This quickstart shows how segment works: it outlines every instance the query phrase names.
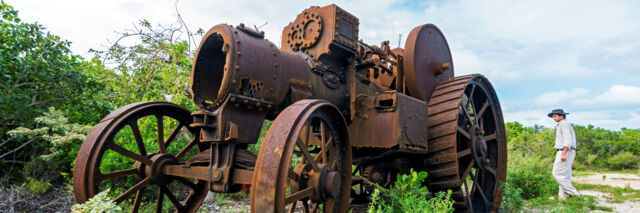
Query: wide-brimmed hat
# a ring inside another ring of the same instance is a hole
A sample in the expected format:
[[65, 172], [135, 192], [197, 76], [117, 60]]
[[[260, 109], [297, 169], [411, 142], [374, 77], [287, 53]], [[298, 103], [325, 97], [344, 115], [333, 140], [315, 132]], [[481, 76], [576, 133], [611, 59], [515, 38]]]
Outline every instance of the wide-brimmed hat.
[[551, 111], [553, 112], [548, 113], [548, 117], [552, 117], [553, 114], [566, 115], [571, 113], [566, 113], [562, 110], [564, 109], [555, 109], [553, 110]]

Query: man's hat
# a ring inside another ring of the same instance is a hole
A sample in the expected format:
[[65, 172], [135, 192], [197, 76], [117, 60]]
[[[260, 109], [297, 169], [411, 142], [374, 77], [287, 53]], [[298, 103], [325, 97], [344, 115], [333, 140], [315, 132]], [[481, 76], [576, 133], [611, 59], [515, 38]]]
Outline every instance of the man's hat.
[[552, 117], [553, 114], [566, 115], [571, 113], [566, 113], [562, 110], [564, 109], [555, 109], [553, 110], [551, 111], [553, 112], [548, 113], [548, 117]]

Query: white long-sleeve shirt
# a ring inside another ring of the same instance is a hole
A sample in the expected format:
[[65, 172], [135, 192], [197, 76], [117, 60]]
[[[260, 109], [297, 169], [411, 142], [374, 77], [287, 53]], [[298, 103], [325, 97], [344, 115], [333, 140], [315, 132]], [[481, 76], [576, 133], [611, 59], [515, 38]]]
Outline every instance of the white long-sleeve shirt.
[[555, 149], [561, 149], [565, 147], [572, 148], [576, 148], [576, 138], [574, 130], [569, 122], [565, 120], [561, 120], [557, 125], [556, 130]]

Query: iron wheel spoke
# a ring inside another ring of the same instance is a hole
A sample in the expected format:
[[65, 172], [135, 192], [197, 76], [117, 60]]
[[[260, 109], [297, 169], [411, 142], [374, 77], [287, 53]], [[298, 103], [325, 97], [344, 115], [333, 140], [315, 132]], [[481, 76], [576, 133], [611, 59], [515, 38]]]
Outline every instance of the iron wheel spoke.
[[[478, 191], [481, 196], [486, 204], [489, 205], [491, 204], [487, 198], [483, 190], [480, 185], [477, 181], [478, 180], [474, 181], [474, 183], [476, 191]], [[476, 180], [479, 175], [477, 173], [476, 175]]]
[[493, 133], [493, 134], [485, 136], [484, 137], [485, 141], [489, 141], [497, 139], [496, 138], [496, 133]]
[[165, 148], [169, 146], [175, 139], [178, 134], [183, 126], [182, 122], [181, 124], [180, 122], [178, 125], [172, 132], [164, 143]]
[[497, 177], [497, 173], [495, 169], [490, 167], [491, 166], [486, 165], [488, 166], [486, 166], [483, 168], [494, 176], [494, 178]]
[[175, 155], [176, 159], [180, 159], [194, 146], [197, 142], [196, 143], [196, 138], [195, 138], [186, 146], [177, 154]]
[[326, 163], [326, 152], [324, 152], [325, 148], [325, 139], [324, 122], [322, 121], [320, 122], [320, 126], [321, 146], [321, 150], [324, 151], [320, 154], [322, 154], [322, 163]]
[[471, 148], [470, 148], [463, 150], [459, 152], [457, 152], [457, 157], [460, 158], [464, 157], [471, 154], [472, 151]]
[[108, 179], [113, 179], [135, 174], [137, 170], [136, 168], [130, 168], [132, 169], [127, 169], [114, 172], [110, 172], [105, 174], [101, 174], [96, 177], [95, 179], [99, 181], [105, 180]]
[[477, 115], [478, 117], [482, 117], [483, 114], [488, 107], [489, 106], [489, 102], [488, 100], [486, 101], [485, 102], [481, 108], [478, 112]]
[[332, 139], [332, 135], [329, 135], [328, 139], [326, 144], [324, 144], [324, 148], [322, 148], [318, 154], [314, 159], [316, 161], [318, 161], [321, 156], [322, 155], [320, 154], [325, 155], [325, 149], [326, 149], [331, 145]]
[[304, 156], [305, 159], [309, 162], [313, 169], [316, 172], [320, 170], [317, 164], [314, 159], [310, 154], [308, 150], [308, 148], [301, 140], [297, 140], [297, 144], [301, 151]]
[[137, 124], [137, 120], [132, 122], [129, 125], [133, 132], [136, 143], [141, 155], [144, 156], [148, 155], [147, 154], [142, 137], [140, 132], [139, 127]]
[[148, 177], [139, 182], [131, 188], [126, 191], [115, 199], [113, 200], [118, 204], [128, 197], [134, 192], [138, 191], [142, 189], [147, 185], [148, 185], [151, 179], [149, 178], [151, 177]]
[[469, 164], [467, 168], [465, 170], [465, 172], [464, 172], [462, 177], [461, 180], [466, 181], [466, 178], [469, 174], [475, 163], [476, 162], [472, 159]]
[[289, 208], [289, 213], [294, 213], [295, 211], [295, 209], [297, 202], [298, 201], [294, 201], [292, 204], [290, 210]]
[[456, 128], [459, 133], [460, 133], [468, 139], [471, 140], [471, 135], [465, 130], [461, 127], [460, 126], [456, 126], [458, 127]]
[[139, 210], [140, 204], [142, 200], [143, 190], [145, 189], [141, 189], [137, 191], [135, 199], [133, 205], [131, 213], [137, 213]]
[[303, 198], [308, 197], [313, 193], [313, 188], [311, 187], [309, 187], [291, 194], [285, 198], [285, 205], [299, 200]]
[[165, 186], [160, 186], [162, 191], [163, 190], [164, 190], [166, 195], [179, 212], [182, 212], [183, 208], [183, 206], [181, 204], [169, 189]]
[[111, 141], [108, 146], [108, 148], [123, 155], [147, 165], [151, 165], [152, 163], [153, 162], [149, 159], [143, 156], [137, 154], [124, 148], [123, 147], [116, 144], [112, 141]]
[[164, 190], [161, 189], [163, 188], [159, 188], [158, 202], [157, 203], [156, 209], [156, 213], [161, 213], [162, 211], [164, 196]]
[[288, 170], [288, 177], [295, 181], [298, 181], [299, 177], [298, 174], [296, 174], [293, 170], [289, 169]]
[[156, 114], [157, 132], [157, 137], [159, 149], [158, 152], [161, 153], [166, 153], [166, 149], [164, 139], [163, 119], [163, 116], [159, 114]]

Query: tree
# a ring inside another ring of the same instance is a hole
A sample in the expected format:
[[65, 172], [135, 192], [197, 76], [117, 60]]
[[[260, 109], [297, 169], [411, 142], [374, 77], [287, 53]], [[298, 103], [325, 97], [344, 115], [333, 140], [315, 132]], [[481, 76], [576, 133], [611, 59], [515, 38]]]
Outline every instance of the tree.
[[19, 126], [28, 127], [34, 127], [34, 118], [47, 111], [49, 107], [53, 106], [65, 112], [70, 121], [74, 123], [93, 123], [106, 114], [110, 109], [93, 97], [106, 86], [91, 74], [103, 70], [101, 66], [71, 53], [69, 49], [70, 42], [63, 40], [58, 36], [45, 32], [46, 28], [39, 24], [22, 22], [18, 16], [18, 11], [2, 1], [0, 5], [0, 77], [0, 140], [0, 152], [3, 156], [0, 160], [0, 166], [3, 160], [14, 161], [28, 161], [32, 155], [37, 155], [39, 148], [35, 143], [24, 145], [26, 141], [22, 141], [8, 137], [6, 132]]

